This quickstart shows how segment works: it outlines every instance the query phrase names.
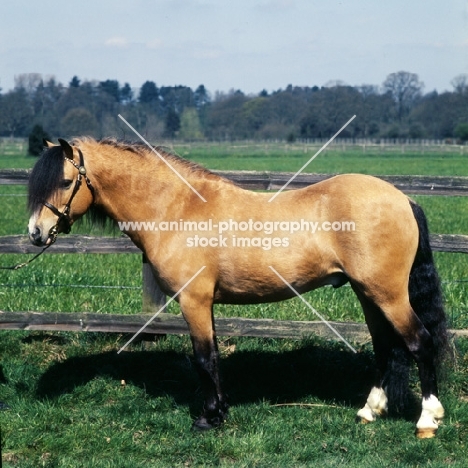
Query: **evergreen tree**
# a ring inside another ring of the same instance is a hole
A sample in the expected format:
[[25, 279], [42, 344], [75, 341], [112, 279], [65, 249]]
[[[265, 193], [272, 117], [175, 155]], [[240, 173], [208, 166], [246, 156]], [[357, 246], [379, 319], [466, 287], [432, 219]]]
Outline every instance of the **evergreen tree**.
[[133, 92], [129, 84], [130, 83], [125, 83], [123, 87], [120, 90], [120, 101], [125, 104], [132, 102], [133, 98]]
[[165, 123], [165, 133], [167, 137], [173, 138], [179, 130], [180, 128], [180, 120], [179, 116], [173, 109], [169, 109], [166, 116]]
[[28, 154], [33, 156], [37, 156], [41, 154], [43, 149], [43, 140], [52, 140], [48, 133], [44, 130], [42, 126], [37, 123], [33, 128], [29, 135], [28, 140]]
[[140, 90], [139, 97], [138, 99], [140, 103], [148, 104], [152, 104], [156, 103], [159, 99], [159, 91], [155, 83], [151, 81], [146, 81], [142, 86]]
[[119, 84], [117, 80], [108, 80], [100, 82], [100, 89], [111, 96], [118, 102], [120, 102], [120, 97], [121, 97]]
[[75, 74], [69, 84], [70, 87], [78, 88], [80, 85], [80, 81], [79, 79]]

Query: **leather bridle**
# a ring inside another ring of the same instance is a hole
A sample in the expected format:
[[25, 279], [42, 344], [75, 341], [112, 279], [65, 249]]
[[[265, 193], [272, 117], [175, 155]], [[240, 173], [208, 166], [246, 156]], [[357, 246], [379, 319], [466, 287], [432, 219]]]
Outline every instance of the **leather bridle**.
[[87, 175], [86, 169], [84, 166], [84, 160], [83, 155], [80, 149], [78, 149], [79, 157], [79, 165], [74, 160], [64, 156], [64, 159], [72, 164], [78, 171], [78, 175], [71, 195], [62, 212], [55, 206], [48, 202], [43, 202], [44, 206], [51, 210], [58, 218], [56, 224], [50, 229], [49, 234], [50, 244], [54, 243], [57, 237], [59, 226], [62, 225], [62, 230], [66, 235], [70, 232], [73, 221], [70, 215], [70, 210], [71, 204], [74, 198], [81, 186], [83, 177], [94, 199], [94, 189]]

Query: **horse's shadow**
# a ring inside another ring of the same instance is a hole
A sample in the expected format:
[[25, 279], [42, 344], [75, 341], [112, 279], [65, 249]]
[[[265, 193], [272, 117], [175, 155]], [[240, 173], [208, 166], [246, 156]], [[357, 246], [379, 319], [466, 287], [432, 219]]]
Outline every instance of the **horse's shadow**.
[[[325, 401], [354, 406], [362, 405], [373, 383], [374, 373], [373, 355], [368, 352], [354, 354], [346, 351], [334, 350], [306, 343], [297, 349], [280, 353], [255, 351], [243, 351], [235, 352], [221, 359], [221, 372], [223, 387], [229, 396], [229, 404], [233, 406], [265, 400], [274, 403], [293, 403], [311, 396]], [[62, 362], [52, 364], [41, 377], [37, 386], [37, 397], [42, 398], [53, 398], [86, 384], [97, 376], [107, 377], [143, 388], [150, 397], [170, 395], [178, 405], [188, 405], [192, 414], [197, 414], [203, 401], [197, 374], [190, 357], [183, 353], [175, 351], [138, 351], [126, 353], [107, 352], [81, 357], [71, 357]]]

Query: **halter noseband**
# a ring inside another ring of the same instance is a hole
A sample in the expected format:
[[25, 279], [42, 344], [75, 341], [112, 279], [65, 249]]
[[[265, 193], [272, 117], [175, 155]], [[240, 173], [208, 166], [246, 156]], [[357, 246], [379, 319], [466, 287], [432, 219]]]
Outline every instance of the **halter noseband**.
[[86, 169], [84, 166], [84, 162], [83, 155], [80, 149], [78, 149], [79, 157], [79, 165], [72, 159], [65, 156], [64, 159], [72, 164], [78, 171], [78, 175], [71, 195], [62, 212], [60, 212], [58, 208], [48, 202], [43, 202], [44, 206], [51, 210], [58, 218], [56, 224], [49, 230], [49, 237], [51, 240], [51, 244], [55, 242], [58, 234], [58, 227], [62, 222], [63, 228], [63, 232], [67, 234], [71, 231], [72, 221], [70, 214], [70, 210], [71, 204], [81, 185], [83, 176], [86, 182], [86, 183], [94, 198], [94, 189], [87, 175]]

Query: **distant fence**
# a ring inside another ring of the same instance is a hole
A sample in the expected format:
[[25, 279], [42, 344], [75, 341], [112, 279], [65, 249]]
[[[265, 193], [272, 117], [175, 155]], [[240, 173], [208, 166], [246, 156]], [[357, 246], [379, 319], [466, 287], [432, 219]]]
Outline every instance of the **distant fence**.
[[[139, 330], [146, 322], [150, 314], [154, 314], [165, 302], [165, 297], [157, 285], [150, 269], [143, 256], [143, 314], [133, 315], [78, 313], [34, 312], [0, 312], [0, 329], [95, 331], [133, 333]], [[251, 336], [285, 338], [299, 338], [311, 335], [317, 335], [330, 339], [335, 337], [323, 322], [309, 321], [286, 321], [262, 319], [216, 318], [218, 335], [239, 336]], [[468, 177], [406, 176], [383, 176], [383, 178], [408, 194], [468, 196]], [[80, 253], [84, 254], [95, 253], [107, 254], [114, 253], [143, 253], [126, 237], [96, 237], [72, 236], [60, 237], [48, 253]], [[231, 171], [216, 171], [244, 188], [263, 190], [279, 190], [291, 177], [293, 173], [283, 173]], [[149, 334], [188, 333], [187, 327], [181, 316], [163, 313], [144, 331]], [[430, 239], [433, 250], [445, 252], [468, 253], [468, 235], [446, 235], [434, 234]], [[26, 236], [1, 236], [0, 241], [0, 254], [29, 254], [36, 253], [41, 250], [31, 245]], [[347, 323], [333, 323], [334, 327], [342, 334], [352, 341], [365, 341], [370, 338], [365, 324]], [[30, 170], [0, 170], [0, 184], [27, 184]], [[297, 188], [316, 183], [332, 176], [320, 174], [301, 174], [290, 184], [289, 189]], [[468, 331], [453, 331], [457, 336], [468, 335]]]
[[0, 138], [0, 155], [14, 155], [19, 153], [17, 152], [24, 153], [28, 150], [28, 143], [26, 139], [14, 138]]
[[[384, 138], [380, 139], [360, 138], [337, 138], [328, 145], [325, 151], [348, 150], [358, 150], [364, 153], [398, 153], [402, 154], [409, 153], [419, 153], [423, 154], [438, 153], [449, 153], [468, 154], [468, 145], [453, 139], [433, 140], [428, 139]], [[284, 140], [270, 140], [260, 141], [256, 140], [248, 141], [225, 141], [205, 143], [201, 142], [189, 143], [191, 142], [170, 142], [178, 147], [190, 147], [207, 145], [227, 145], [235, 149], [244, 148], [251, 148], [262, 149], [267, 152], [276, 149], [280, 149], [286, 152], [291, 151], [303, 151], [305, 152], [317, 150], [330, 141], [325, 138], [312, 138], [310, 139], [296, 139], [292, 142], [288, 142]]]

